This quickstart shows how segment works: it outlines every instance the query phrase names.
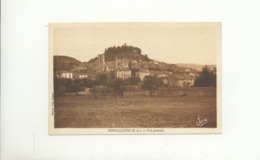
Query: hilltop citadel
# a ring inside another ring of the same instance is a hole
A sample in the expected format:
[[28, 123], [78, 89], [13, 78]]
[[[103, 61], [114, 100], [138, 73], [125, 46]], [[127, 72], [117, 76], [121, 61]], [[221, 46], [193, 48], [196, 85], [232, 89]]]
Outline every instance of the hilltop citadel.
[[131, 77], [139, 77], [142, 82], [146, 76], [154, 76], [161, 79], [165, 86], [172, 87], [188, 87], [193, 86], [198, 71], [191, 68], [181, 67], [174, 64], [169, 64], [149, 59], [146, 55], [142, 55], [140, 49], [136, 47], [128, 46], [125, 43], [123, 46], [106, 48], [104, 54], [99, 54], [98, 56], [86, 63], [74, 64], [70, 69], [66, 69], [66, 62], [54, 62], [54, 68], [55, 68], [55, 64], [60, 63], [64, 65], [58, 69], [55, 69], [54, 70], [55, 78], [76, 79], [81, 79], [88, 78], [93, 80], [97, 79], [98, 75], [105, 74], [111, 76], [115, 78], [127, 79]]

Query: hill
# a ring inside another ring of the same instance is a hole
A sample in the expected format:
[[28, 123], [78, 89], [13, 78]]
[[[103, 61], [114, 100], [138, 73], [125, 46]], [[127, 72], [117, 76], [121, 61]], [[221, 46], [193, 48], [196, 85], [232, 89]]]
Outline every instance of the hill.
[[82, 65], [82, 62], [81, 62], [74, 58], [66, 56], [54, 56], [54, 71], [61, 70], [69, 70], [69, 71], [73, 69]]
[[[150, 59], [147, 55], [143, 55], [141, 49], [137, 47], [129, 46], [125, 44], [121, 46], [115, 46], [107, 48], [105, 50], [103, 54], [105, 55], [105, 61], [108, 62], [115, 61], [116, 57], [119, 59], [123, 59], [134, 60], [138, 61], [140, 66], [140, 69], [146, 69], [158, 71], [174, 71], [179, 70], [185, 68], [191, 68], [200, 71], [203, 67], [205, 65], [191, 64], [170, 64]], [[54, 56], [54, 71], [62, 70], [66, 70], [74, 72], [84, 72], [93, 73], [97, 72], [98, 67], [97, 66], [98, 58], [94, 57], [87, 62], [82, 62], [74, 58], [66, 56]], [[215, 67], [215, 65], [209, 65], [210, 69], [211, 68]]]
[[[201, 71], [202, 69], [205, 65], [195, 64], [189, 64], [177, 63], [179, 64], [175, 64], [180, 67], [190, 68], [194, 69], [198, 71]], [[215, 65], [207, 65], [211, 70], [213, 68], [217, 66]]]
[[142, 55], [142, 52], [140, 48], [126, 45], [125, 43], [124, 45], [115, 47], [117, 46], [110, 47], [105, 49], [104, 53], [105, 57], [105, 59], [107, 62], [112, 61], [114, 61], [116, 57], [120, 59], [124, 58], [130, 60], [135, 60], [150, 61], [150, 60], [147, 55]]

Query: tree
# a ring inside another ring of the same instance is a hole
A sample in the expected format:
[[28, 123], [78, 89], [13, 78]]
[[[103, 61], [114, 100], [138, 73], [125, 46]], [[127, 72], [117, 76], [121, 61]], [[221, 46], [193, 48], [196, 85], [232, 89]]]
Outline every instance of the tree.
[[202, 70], [196, 78], [195, 83], [194, 81], [194, 86], [197, 87], [216, 87], [216, 68], [215, 68], [212, 70], [210, 70], [207, 66], [207, 65], [204, 66]]
[[80, 79], [74, 79], [76, 80], [68, 79], [54, 79], [54, 95], [56, 96], [61, 95], [65, 92], [71, 92], [69, 93], [75, 92], [77, 95], [79, 91], [84, 91], [84, 84], [82, 80]]
[[124, 83], [124, 81], [122, 79], [118, 78], [112, 81], [111, 82], [109, 86], [110, 91], [114, 97], [117, 102], [117, 98], [119, 95], [122, 99], [123, 95], [123, 94], [126, 89]]
[[136, 76], [136, 73], [140, 71], [139, 69], [135, 68], [134, 67], [131, 71], [131, 76]]
[[142, 89], [149, 91], [150, 95], [150, 98], [154, 92], [159, 88], [160, 82], [156, 77], [150, 76], [146, 76], [144, 79], [142, 86]]
[[105, 74], [101, 74], [100, 76], [99, 74], [98, 80], [98, 84], [101, 85], [107, 85], [108, 81], [108, 76]]
[[74, 92], [75, 92], [77, 95], [79, 91], [84, 91], [83, 81], [80, 79], [76, 79], [73, 81], [74, 80], [69, 80], [68, 78], [67, 83], [67, 84], [66, 88], [67, 86], [67, 91], [71, 93]]
[[64, 79], [66, 87], [66, 91], [68, 91], [70, 87], [72, 87], [74, 83], [75, 82], [71, 79]]
[[140, 81], [141, 83], [141, 79], [138, 77], [130, 77], [127, 79], [127, 83], [131, 85], [137, 85]]
[[74, 84], [76, 84], [83, 87], [84, 85], [84, 83], [82, 79], [75, 79], [74, 82]]
[[164, 78], [157, 78], [157, 82], [158, 86], [168, 86], [164, 83], [163, 79]]
[[88, 78], [84, 78], [83, 81], [84, 87], [86, 87], [90, 88], [94, 85], [94, 81]]
[[54, 81], [54, 96], [58, 96], [63, 94], [66, 90], [66, 79], [59, 79], [55, 78]]

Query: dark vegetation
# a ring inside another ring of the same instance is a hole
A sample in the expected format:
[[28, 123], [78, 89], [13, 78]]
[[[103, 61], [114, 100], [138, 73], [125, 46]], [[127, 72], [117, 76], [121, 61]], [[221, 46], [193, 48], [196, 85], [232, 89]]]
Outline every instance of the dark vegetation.
[[194, 87], [216, 87], [216, 68], [214, 68], [211, 70], [209, 69], [207, 65], [206, 65], [199, 74], [196, 78], [194, 85]]
[[102, 75], [99, 75], [97, 80], [92, 80], [87, 78], [83, 79], [55, 79], [54, 82], [54, 86], [55, 96], [59, 96], [64, 94], [65, 92], [78, 94], [78, 92], [83, 91], [84, 91], [85, 87], [90, 88], [90, 92], [91, 92], [95, 99], [98, 99], [98, 96], [102, 95], [105, 100], [108, 95], [109, 95], [113, 97], [117, 102], [118, 98], [118, 97], [122, 98], [127, 87], [128, 86], [141, 84], [142, 85], [142, 89], [149, 91], [150, 95], [150, 96], [160, 87], [158, 86], [163, 86], [163, 84], [162, 80], [155, 77], [148, 76], [146, 77], [142, 83], [141, 80], [139, 77], [130, 77], [126, 79], [115, 78], [110, 75], [104, 74], [100, 74]]
[[74, 79], [76, 80], [68, 79], [54, 79], [54, 91], [55, 96], [61, 95], [65, 92], [73, 93], [73, 92], [77, 94], [78, 92], [83, 91], [84, 91], [84, 86], [86, 86], [82, 80], [80, 79]]
[[137, 60], [150, 61], [150, 60], [147, 55], [142, 55], [142, 52], [140, 48], [126, 45], [125, 43], [124, 45], [120, 46], [115, 46], [107, 48], [106, 48], [104, 52], [106, 62], [107, 61], [114, 61], [116, 57], [120, 59], [125, 58], [131, 60]]
[[158, 86], [162, 86], [163, 84], [162, 80], [158, 78], [151, 76], [146, 76], [144, 79], [142, 86], [142, 89], [149, 91], [150, 98], [152, 96], [155, 91], [160, 87]]

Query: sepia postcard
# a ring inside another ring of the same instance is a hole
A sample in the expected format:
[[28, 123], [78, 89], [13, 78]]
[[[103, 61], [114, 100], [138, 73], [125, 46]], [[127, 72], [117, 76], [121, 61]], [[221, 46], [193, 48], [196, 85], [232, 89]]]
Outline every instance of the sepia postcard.
[[180, 134], [203, 133], [221, 133], [222, 129], [221, 110], [221, 22], [192, 22], [188, 23], [170, 22], [106, 22], [102, 23], [49, 23], [49, 135], [64, 134]]

